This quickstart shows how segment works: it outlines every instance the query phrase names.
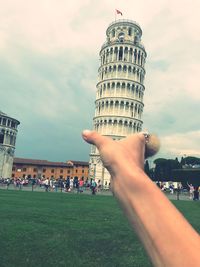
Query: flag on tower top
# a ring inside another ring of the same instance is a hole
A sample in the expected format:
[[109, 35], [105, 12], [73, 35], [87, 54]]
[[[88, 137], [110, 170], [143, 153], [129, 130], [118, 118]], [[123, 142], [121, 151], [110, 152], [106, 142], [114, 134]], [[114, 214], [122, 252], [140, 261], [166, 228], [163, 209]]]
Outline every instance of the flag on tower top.
[[121, 11], [117, 9], [116, 8], [116, 13], [121, 15], [122, 16], [123, 15]]

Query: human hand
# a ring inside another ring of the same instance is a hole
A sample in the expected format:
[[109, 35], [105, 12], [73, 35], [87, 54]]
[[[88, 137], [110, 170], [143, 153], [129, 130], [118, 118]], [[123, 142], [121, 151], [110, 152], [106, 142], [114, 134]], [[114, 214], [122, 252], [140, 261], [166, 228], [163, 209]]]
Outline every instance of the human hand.
[[[119, 175], [131, 169], [132, 172], [133, 168], [143, 170], [145, 156], [150, 156], [158, 151], [159, 147], [158, 139], [154, 136], [150, 136], [146, 141], [144, 134], [140, 133], [134, 134], [118, 141], [115, 141], [108, 137], [101, 135], [94, 131], [85, 130], [82, 134], [84, 140], [89, 143], [95, 145], [98, 149], [103, 163], [110, 173], [112, 177]], [[148, 143], [145, 142], [148, 141]]]

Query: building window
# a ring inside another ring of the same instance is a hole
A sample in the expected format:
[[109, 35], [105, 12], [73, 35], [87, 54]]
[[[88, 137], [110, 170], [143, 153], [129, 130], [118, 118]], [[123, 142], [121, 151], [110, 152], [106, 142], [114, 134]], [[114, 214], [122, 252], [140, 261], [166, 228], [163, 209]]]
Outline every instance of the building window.
[[115, 37], [115, 29], [113, 29], [112, 32], [112, 37]]
[[4, 134], [2, 133], [0, 133], [0, 144], [3, 144], [4, 138]]
[[63, 173], [63, 169], [60, 169], [60, 173]]
[[75, 172], [77, 173], [78, 172], [77, 168]]
[[51, 173], [54, 173], [54, 169], [51, 169]]
[[123, 68], [123, 71], [126, 72], [127, 71], [127, 67], [126, 64]]
[[43, 173], [47, 172], [46, 171], [45, 167], [43, 170]]
[[6, 125], [6, 120], [7, 119], [3, 118], [3, 123], [2, 123], [5, 127]]
[[84, 173], [84, 169], [83, 168], [82, 173]]
[[132, 29], [130, 27], [128, 30], [128, 35], [131, 36], [132, 34]]
[[13, 166], [12, 171], [15, 171], [17, 169], [14, 167]]
[[123, 58], [123, 47], [120, 47], [119, 54], [119, 60], [122, 60]]
[[67, 173], [70, 174], [70, 170], [68, 170]]
[[34, 167], [33, 172], [37, 172], [38, 170], [39, 169], [35, 168]]
[[23, 172], [27, 172], [25, 171], [28, 169], [24, 168], [22, 170]]

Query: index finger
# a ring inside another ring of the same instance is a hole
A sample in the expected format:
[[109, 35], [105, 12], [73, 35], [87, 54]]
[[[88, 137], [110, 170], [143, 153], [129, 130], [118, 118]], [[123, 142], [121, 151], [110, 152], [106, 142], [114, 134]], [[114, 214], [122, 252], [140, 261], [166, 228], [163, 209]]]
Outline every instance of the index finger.
[[96, 132], [96, 131], [85, 130], [82, 132], [82, 136], [85, 141], [96, 146], [99, 149], [103, 146], [105, 145], [113, 139], [111, 139], [105, 136], [103, 136]]

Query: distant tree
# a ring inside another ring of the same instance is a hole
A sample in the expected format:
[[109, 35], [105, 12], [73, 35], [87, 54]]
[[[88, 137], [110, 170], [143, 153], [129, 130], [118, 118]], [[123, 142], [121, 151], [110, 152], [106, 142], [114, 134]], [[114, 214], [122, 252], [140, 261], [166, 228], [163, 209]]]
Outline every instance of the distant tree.
[[176, 156], [175, 160], [178, 164], [179, 162], [179, 161], [177, 157]]
[[159, 181], [163, 179], [162, 170], [162, 169], [160, 165], [156, 164], [154, 172], [154, 180]]
[[181, 165], [178, 160], [168, 159], [167, 162], [167, 169], [166, 178], [169, 180], [173, 179], [172, 178], [174, 168], [175, 169], [181, 169]]
[[155, 172], [154, 177], [155, 175], [155, 180], [160, 181], [168, 181], [172, 180], [172, 170], [176, 169], [180, 169], [181, 168], [181, 164], [179, 163], [178, 159], [169, 159], [159, 158], [154, 161], [155, 167]]
[[159, 159], [154, 160], [155, 167], [154, 178], [157, 181], [163, 181], [164, 177], [164, 172], [166, 164], [167, 159], [161, 158], [157, 158]]
[[189, 168], [195, 165], [200, 165], [200, 158], [191, 156], [186, 156], [188, 157], [183, 157], [182, 156], [181, 161], [180, 163], [182, 167], [185, 166], [189, 167]]
[[185, 157], [185, 164], [189, 165], [193, 165], [191, 166], [196, 165], [200, 164], [200, 158], [189, 156], [187, 157]]
[[185, 165], [185, 158], [183, 157], [181, 157], [181, 161], [180, 162], [181, 166]]
[[156, 159], [155, 159], [153, 163], [156, 165], [158, 164], [159, 165], [165, 164], [163, 163], [166, 162], [167, 159], [163, 158], [158, 158]]

